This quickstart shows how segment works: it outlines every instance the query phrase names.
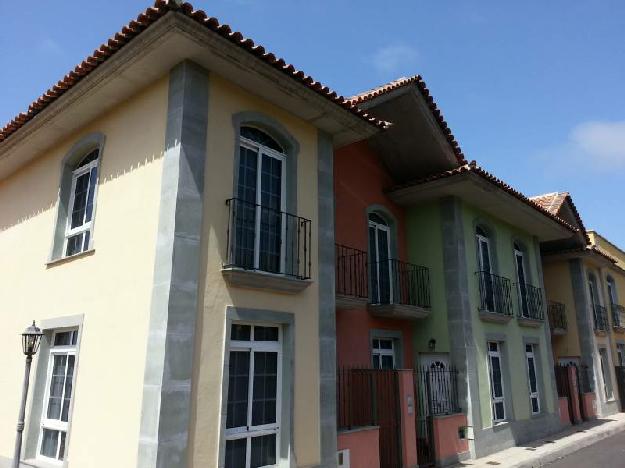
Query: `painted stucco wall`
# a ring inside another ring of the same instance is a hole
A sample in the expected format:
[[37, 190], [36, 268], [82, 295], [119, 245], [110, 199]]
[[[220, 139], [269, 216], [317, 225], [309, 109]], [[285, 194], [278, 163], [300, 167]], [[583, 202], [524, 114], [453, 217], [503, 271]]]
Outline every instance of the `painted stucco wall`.
[[[226, 306], [292, 313], [294, 317], [294, 432], [294, 446], [297, 466], [311, 466], [319, 463], [320, 455], [319, 333], [318, 264], [317, 234], [318, 222], [317, 157], [317, 132], [315, 128], [295, 118], [290, 114], [242, 90], [215, 74], [210, 74], [205, 187], [201, 282], [204, 286], [200, 294], [201, 311], [198, 320], [196, 338], [196, 359], [193, 395], [194, 402], [191, 435], [191, 456], [194, 466], [216, 467], [218, 463], [222, 401], [221, 389], [225, 354], [226, 324]], [[297, 215], [312, 220], [312, 284], [301, 293], [289, 295], [231, 287], [224, 281], [221, 270], [226, 258], [228, 212], [225, 201], [234, 196], [235, 133], [232, 116], [244, 111], [259, 112], [276, 120], [296, 139], [300, 147], [297, 163]]]
[[407, 211], [406, 222], [406, 233], [408, 253], [408, 261], [428, 268], [430, 277], [431, 311], [430, 316], [420, 321], [414, 329], [414, 348], [416, 353], [430, 353], [433, 351], [428, 349], [428, 343], [433, 337], [436, 341], [435, 352], [449, 353], [449, 337], [447, 321], [447, 303], [445, 293], [444, 266], [441, 227], [440, 202], [435, 201], [428, 203], [410, 207]]
[[552, 336], [552, 344], [555, 363], [561, 357], [580, 357], [581, 353], [579, 341], [579, 330], [577, 324], [577, 320], [569, 263], [565, 260], [543, 262], [543, 269], [546, 297], [548, 301], [554, 301], [564, 304], [565, 308], [567, 324], [567, 330], [564, 335]]
[[[492, 426], [491, 403], [487, 356], [487, 342], [490, 336], [506, 335], [502, 362], [504, 370], [504, 396], [512, 400], [513, 421], [529, 420], [531, 417], [524, 338], [537, 340], [538, 344], [541, 379], [543, 384], [540, 389], [541, 413], [553, 413], [556, 409], [551, 384], [551, 371], [548, 358], [549, 349], [544, 328], [546, 323], [538, 328], [523, 327], [518, 324], [517, 317], [519, 307], [515, 284], [517, 280], [513, 249], [513, 242], [518, 241], [524, 244], [528, 271], [527, 282], [539, 287], [539, 267], [532, 237], [528, 234], [489, 216], [478, 209], [463, 203], [464, 228], [466, 243], [466, 258], [468, 269], [469, 296], [471, 304], [473, 333], [476, 346], [480, 410], [483, 429]], [[493, 261], [495, 274], [508, 278], [511, 282], [513, 311], [514, 316], [506, 325], [481, 321], [478, 313], [479, 301], [478, 281], [475, 273], [478, 269], [478, 257], [475, 236], [475, 228], [478, 223], [483, 223], [495, 233], [491, 241], [491, 254], [494, 250]]]
[[[89, 467], [110, 467], [111, 457], [95, 455], [101, 446], [115, 447], [115, 467], [128, 468], [136, 466], [147, 334], [153, 276], [166, 119], [168, 78], [164, 77], [138, 94], [83, 127], [0, 183], [0, 255], [3, 267], [0, 295], [2, 299], [0, 341], [2, 398], [0, 402], [0, 458], [12, 458], [24, 363], [18, 334], [34, 319], [39, 323], [43, 320], [83, 314], [84, 320], [77, 365], [71, 433], [66, 454], [71, 466]], [[101, 157], [92, 253], [46, 267], [52, 241], [62, 159], [73, 144], [91, 132], [102, 132], [106, 138]], [[36, 374], [38, 355], [31, 376]], [[37, 382], [31, 381], [31, 391], [37, 387]]]

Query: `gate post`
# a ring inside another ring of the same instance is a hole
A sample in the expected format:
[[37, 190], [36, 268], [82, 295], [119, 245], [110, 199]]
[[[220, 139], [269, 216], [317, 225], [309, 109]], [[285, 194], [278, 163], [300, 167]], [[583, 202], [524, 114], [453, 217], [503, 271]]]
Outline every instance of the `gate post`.
[[400, 408], [400, 412], [402, 459], [402, 468], [412, 468], [418, 466], [417, 456], [416, 439], [417, 441], [415, 421], [416, 423], [416, 408], [414, 390], [413, 369], [398, 370], [398, 385]]
[[575, 424], [578, 424], [582, 422], [580, 403], [580, 397], [579, 399], [580, 391], [578, 386], [577, 369], [575, 366], [567, 366], [568, 376], [568, 384], [570, 391], [569, 397], [571, 400], [572, 405], [571, 405], [573, 412], [572, 417]]

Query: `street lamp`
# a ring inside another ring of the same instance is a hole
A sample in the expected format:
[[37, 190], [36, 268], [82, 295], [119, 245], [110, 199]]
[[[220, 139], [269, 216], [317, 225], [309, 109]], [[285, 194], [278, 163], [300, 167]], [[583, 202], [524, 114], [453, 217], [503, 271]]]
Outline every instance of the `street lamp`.
[[39, 328], [35, 326], [35, 320], [22, 334], [22, 340], [23, 352], [26, 356], [25, 372], [23, 386], [23, 390], [20, 411], [17, 426], [17, 432], [13, 464], [13, 468], [19, 468], [19, 461], [21, 453], [22, 435], [24, 427], [25, 415], [25, 409], [28, 391], [30, 370], [33, 356], [37, 353], [41, 338], [43, 334]]

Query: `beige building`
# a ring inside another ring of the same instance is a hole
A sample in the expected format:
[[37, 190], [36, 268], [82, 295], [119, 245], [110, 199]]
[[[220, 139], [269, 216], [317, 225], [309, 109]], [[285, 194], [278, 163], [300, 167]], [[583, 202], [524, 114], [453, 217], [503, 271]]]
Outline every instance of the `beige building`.
[[94, 53], [0, 132], [0, 256], [3, 266], [0, 389], [0, 467], [11, 464], [24, 361], [18, 336], [34, 319], [45, 335], [33, 365], [22, 453], [23, 466], [95, 468], [105, 467], [332, 466], [336, 464], [334, 251], [332, 149], [368, 137], [385, 126], [349, 104], [320, 84], [213, 19], [171, 2], [159, 1]]

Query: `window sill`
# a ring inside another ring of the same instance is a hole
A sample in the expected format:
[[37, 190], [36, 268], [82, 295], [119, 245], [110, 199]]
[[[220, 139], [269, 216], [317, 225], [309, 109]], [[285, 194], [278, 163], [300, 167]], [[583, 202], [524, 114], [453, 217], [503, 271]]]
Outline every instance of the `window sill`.
[[494, 312], [484, 311], [486, 310], [479, 310], [479, 316], [482, 321], [506, 324], [512, 319], [512, 315], [507, 315]]
[[70, 256], [68, 256], [52, 259], [45, 263], [46, 267], [50, 268], [60, 264], [63, 264], [71, 261], [75, 259], [93, 255], [96, 249], [92, 248]]
[[519, 325], [522, 326], [532, 328], [538, 328], [543, 324], [543, 320], [539, 319], [535, 319], [527, 317], [518, 317], [517, 320]]
[[298, 294], [312, 284], [312, 280], [303, 280], [282, 275], [259, 271], [236, 268], [222, 268], [222, 275], [229, 286], [275, 292], [286, 294]]
[[508, 428], [510, 424], [509, 421], [505, 420], [507, 421], [502, 421], [494, 423], [492, 427], [493, 431], [498, 432], [496, 431], [504, 430]]
[[25, 460], [20, 460], [20, 468], [67, 468], [67, 462], [62, 462], [56, 463], [45, 460], [39, 459], [29, 459]]

